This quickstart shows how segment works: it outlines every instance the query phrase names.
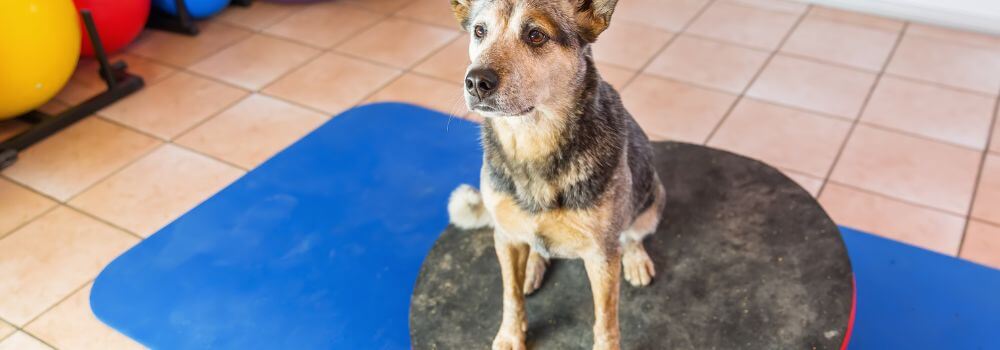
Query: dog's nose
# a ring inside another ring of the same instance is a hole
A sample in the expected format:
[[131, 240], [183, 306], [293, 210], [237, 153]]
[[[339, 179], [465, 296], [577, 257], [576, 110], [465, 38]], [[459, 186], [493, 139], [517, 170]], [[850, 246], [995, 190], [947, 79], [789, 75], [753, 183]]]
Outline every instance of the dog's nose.
[[467, 75], [465, 81], [465, 89], [471, 94], [481, 99], [483, 99], [487, 97], [495, 90], [499, 83], [499, 78], [495, 70], [486, 68], [477, 68], [470, 71]]

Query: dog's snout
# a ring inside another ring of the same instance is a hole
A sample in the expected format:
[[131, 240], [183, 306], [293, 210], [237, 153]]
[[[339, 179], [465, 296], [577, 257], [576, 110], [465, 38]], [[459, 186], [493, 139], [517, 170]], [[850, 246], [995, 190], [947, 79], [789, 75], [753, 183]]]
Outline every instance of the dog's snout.
[[486, 68], [477, 68], [470, 71], [467, 75], [465, 81], [465, 88], [470, 94], [482, 99], [486, 98], [494, 91], [495, 91], [499, 83], [499, 78], [495, 70]]

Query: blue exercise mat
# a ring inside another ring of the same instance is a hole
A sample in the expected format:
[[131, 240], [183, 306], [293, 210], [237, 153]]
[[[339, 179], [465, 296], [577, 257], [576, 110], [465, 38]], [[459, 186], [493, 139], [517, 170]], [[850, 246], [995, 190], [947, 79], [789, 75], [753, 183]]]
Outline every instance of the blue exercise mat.
[[451, 190], [461, 183], [478, 183], [481, 160], [478, 124], [403, 104], [380, 104], [361, 107], [343, 113], [116, 259], [97, 278], [91, 296], [92, 309], [101, 320], [148, 347], [162, 349], [409, 349], [408, 318], [409, 298], [423, 258], [448, 222], [446, 204]]
[[857, 298], [855, 323], [849, 349], [854, 350], [947, 350], [1000, 349], [1000, 271], [912, 246], [842, 227], [841, 231], [845, 240], [856, 278]]
[[[155, 349], [409, 349], [408, 317], [410, 297], [422, 260], [447, 223], [446, 204], [450, 191], [459, 183], [478, 183], [481, 154], [477, 124], [417, 107], [400, 104], [378, 104], [356, 108], [343, 113], [116, 259], [96, 279], [90, 301], [97, 318], [141, 343]], [[857, 279], [858, 299], [851, 349], [1000, 349], [1000, 339], [990, 333], [1000, 329], [1000, 272], [866, 234], [843, 229]]]

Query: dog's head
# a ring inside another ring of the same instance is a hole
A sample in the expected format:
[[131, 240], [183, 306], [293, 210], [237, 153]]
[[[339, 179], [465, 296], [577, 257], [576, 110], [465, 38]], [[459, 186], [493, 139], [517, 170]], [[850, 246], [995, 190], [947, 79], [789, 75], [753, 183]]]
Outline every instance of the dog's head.
[[466, 72], [465, 85], [465, 99], [469, 108], [487, 117], [526, 115], [536, 110], [555, 110], [567, 107], [574, 98], [573, 93], [582, 81], [585, 64], [585, 54], [598, 35], [607, 28], [617, 0], [451, 0], [454, 12], [462, 26], [472, 36], [469, 51], [471, 63]]

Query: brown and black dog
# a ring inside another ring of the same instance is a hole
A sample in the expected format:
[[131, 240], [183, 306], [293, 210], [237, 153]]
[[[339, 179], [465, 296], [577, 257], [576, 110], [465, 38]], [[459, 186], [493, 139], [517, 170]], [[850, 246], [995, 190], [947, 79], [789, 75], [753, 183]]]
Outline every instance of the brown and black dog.
[[495, 245], [503, 276], [503, 312], [501, 326], [493, 342], [493, 349], [525, 349], [526, 323], [524, 296], [539, 288], [550, 258], [583, 258], [595, 302], [594, 349], [618, 349], [620, 340], [617, 310], [621, 273], [634, 286], [647, 286], [655, 274], [654, 266], [643, 246], [643, 239], [657, 228], [665, 200], [664, 189], [652, 164], [652, 150], [647, 137], [622, 104], [616, 91], [599, 76], [592, 58], [591, 45], [608, 26], [617, 0], [450, 0], [455, 14], [472, 39], [469, 50], [471, 61], [465, 81], [465, 98], [469, 108], [487, 118], [482, 126], [484, 161], [480, 181], [481, 193], [466, 185], [457, 188], [448, 203], [452, 222], [460, 228], [494, 227]]

